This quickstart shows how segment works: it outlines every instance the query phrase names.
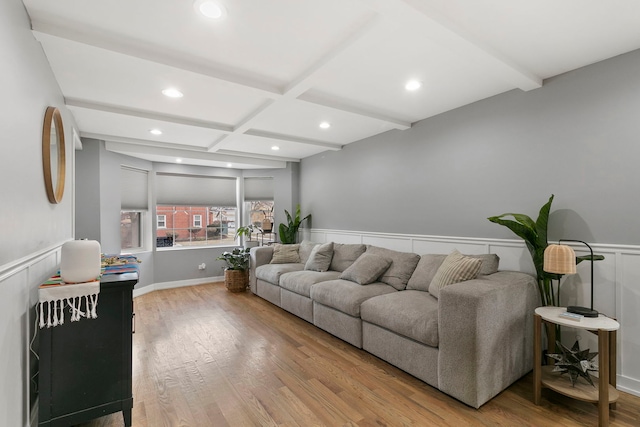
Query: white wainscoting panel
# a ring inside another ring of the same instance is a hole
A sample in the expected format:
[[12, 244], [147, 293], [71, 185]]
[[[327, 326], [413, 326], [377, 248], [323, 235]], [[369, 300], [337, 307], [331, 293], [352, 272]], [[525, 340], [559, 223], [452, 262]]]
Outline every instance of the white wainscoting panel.
[[33, 308], [38, 300], [38, 286], [58, 270], [60, 262], [60, 244], [53, 247], [16, 261], [0, 268], [0, 324], [2, 328], [2, 338], [0, 342], [0, 376], [2, 383], [0, 390], [0, 412], [7, 426], [27, 427], [34, 424], [37, 418], [37, 400], [31, 405], [31, 397], [34, 386], [30, 379], [37, 372], [32, 372], [32, 367], [36, 362], [29, 349], [35, 330], [35, 312]]
[[[595, 254], [604, 255], [605, 259], [594, 263], [594, 308], [599, 311], [617, 319], [621, 325], [618, 335], [617, 389], [640, 396], [640, 322], [640, 246], [632, 246], [608, 244], [591, 244]], [[535, 275], [535, 268], [523, 240], [469, 238], [463, 237], [412, 235], [338, 230], [312, 229], [309, 234], [312, 241], [323, 243], [331, 241], [342, 243], [364, 243], [401, 251], [420, 254], [435, 253], [450, 253], [454, 248], [465, 254], [496, 253], [500, 258], [500, 269], [520, 271]], [[583, 262], [578, 265], [577, 274], [564, 277], [560, 288], [561, 305], [591, 305], [591, 271], [589, 262]], [[597, 349], [597, 341], [591, 333], [579, 335], [581, 348]], [[588, 249], [583, 244], [567, 242], [574, 249], [577, 255], [589, 255]], [[572, 345], [577, 335], [572, 329], [562, 336], [565, 344]]]

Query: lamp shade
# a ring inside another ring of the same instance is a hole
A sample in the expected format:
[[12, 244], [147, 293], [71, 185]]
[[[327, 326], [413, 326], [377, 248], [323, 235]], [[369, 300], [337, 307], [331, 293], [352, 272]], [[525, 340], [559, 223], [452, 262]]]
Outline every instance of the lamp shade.
[[570, 246], [552, 244], [547, 246], [544, 253], [544, 263], [543, 270], [549, 273], [562, 274], [576, 274], [576, 256], [574, 251]]

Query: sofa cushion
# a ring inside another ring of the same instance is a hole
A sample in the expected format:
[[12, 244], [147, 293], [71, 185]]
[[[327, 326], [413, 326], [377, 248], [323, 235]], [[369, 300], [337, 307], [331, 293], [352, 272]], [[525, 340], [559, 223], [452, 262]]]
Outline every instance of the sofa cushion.
[[273, 284], [278, 286], [281, 275], [290, 272], [303, 270], [303, 265], [300, 263], [291, 263], [287, 264], [267, 264], [257, 267], [255, 271], [256, 278]]
[[414, 272], [408, 282], [406, 288], [408, 290], [418, 290], [427, 292], [429, 290], [429, 286], [438, 269], [447, 256], [446, 254], [425, 254], [420, 257], [420, 260]]
[[307, 240], [303, 240], [299, 245], [299, 250], [300, 262], [305, 265], [307, 261], [311, 253], [311, 252], [315, 246], [319, 245], [319, 243], [313, 242]]
[[333, 250], [333, 257], [331, 263], [330, 270], [342, 272], [350, 266], [366, 251], [366, 245], [362, 244], [346, 244], [334, 243]]
[[427, 292], [412, 290], [408, 290], [374, 297], [363, 302], [361, 306], [361, 316], [362, 320], [384, 328], [403, 336], [433, 347], [438, 347], [438, 300]]
[[320, 282], [338, 279], [340, 272], [332, 271], [323, 272], [311, 271], [296, 271], [283, 274], [280, 277], [279, 285], [283, 288], [306, 297], [310, 297], [310, 290], [313, 285]]
[[472, 258], [477, 258], [483, 261], [478, 275], [490, 275], [496, 273], [498, 270], [500, 257], [496, 254], [481, 254], [477, 255], [466, 255]]
[[451, 284], [473, 279], [478, 275], [482, 263], [481, 259], [464, 256], [455, 249], [451, 254], [446, 257], [439, 268], [429, 286], [429, 293], [438, 298], [441, 289]]
[[390, 293], [397, 292], [393, 287], [379, 282], [364, 286], [358, 284], [347, 280], [338, 279], [319, 283], [312, 286], [310, 294], [312, 299], [316, 302], [335, 309], [354, 317], [360, 317], [360, 307], [361, 303], [372, 297]]
[[275, 244], [272, 258], [270, 262], [272, 264], [279, 264], [298, 263], [300, 262], [299, 251], [299, 244]]
[[328, 271], [330, 266], [333, 254], [333, 242], [329, 242], [324, 244], [318, 245], [314, 247], [305, 265], [305, 270], [310, 270], [314, 271], [323, 272]]
[[344, 270], [340, 276], [341, 279], [352, 281], [360, 285], [366, 285], [374, 282], [388, 269], [391, 264], [391, 260], [382, 256], [368, 253], [364, 253], [350, 266], [345, 270]]
[[391, 259], [392, 263], [385, 273], [381, 276], [379, 280], [384, 283], [388, 284], [399, 290], [405, 289], [407, 283], [414, 271], [420, 259], [419, 255], [412, 253], [401, 252], [375, 246], [367, 246], [367, 253], [371, 253]]

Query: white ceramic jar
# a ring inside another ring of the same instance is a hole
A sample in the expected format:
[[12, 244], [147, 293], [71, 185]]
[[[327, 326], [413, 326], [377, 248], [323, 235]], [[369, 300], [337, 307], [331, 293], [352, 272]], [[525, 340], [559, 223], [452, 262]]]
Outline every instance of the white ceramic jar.
[[101, 268], [101, 250], [100, 243], [94, 240], [75, 240], [64, 243], [61, 249], [61, 257], [60, 276], [64, 283], [81, 283], [95, 280], [99, 276]]

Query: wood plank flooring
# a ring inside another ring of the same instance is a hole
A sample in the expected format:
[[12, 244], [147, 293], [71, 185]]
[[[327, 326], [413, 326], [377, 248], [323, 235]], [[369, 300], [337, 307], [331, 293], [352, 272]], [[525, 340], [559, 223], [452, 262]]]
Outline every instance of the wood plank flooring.
[[[328, 334], [250, 293], [234, 294], [227, 292], [222, 282], [204, 285], [152, 292], [135, 299], [136, 331], [134, 336], [133, 423], [134, 427], [324, 426], [596, 426], [598, 418], [595, 405], [569, 399], [544, 389], [541, 407], [532, 403], [532, 374], [527, 375], [478, 410], [470, 408], [383, 361]], [[640, 426], [640, 398], [622, 392], [616, 410], [611, 411], [611, 426]], [[95, 420], [81, 427], [120, 427], [124, 425], [122, 414], [118, 413]]]

